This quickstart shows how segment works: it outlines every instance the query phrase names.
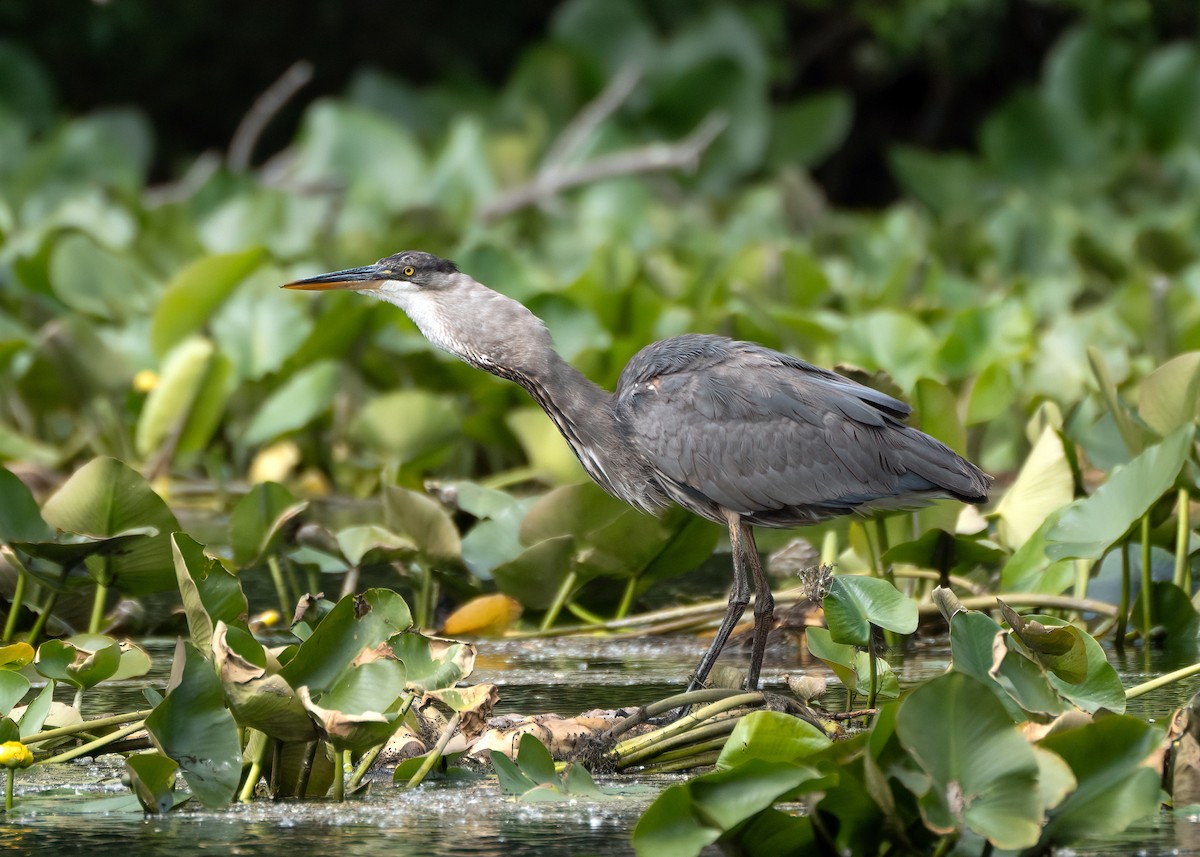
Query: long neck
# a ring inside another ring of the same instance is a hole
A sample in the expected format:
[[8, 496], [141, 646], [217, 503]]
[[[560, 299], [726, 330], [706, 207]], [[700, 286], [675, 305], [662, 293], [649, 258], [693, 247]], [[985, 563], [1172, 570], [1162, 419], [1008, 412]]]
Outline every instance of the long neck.
[[665, 498], [650, 487], [654, 481], [647, 465], [619, 435], [612, 395], [587, 379], [556, 352], [544, 324], [528, 308], [460, 273], [445, 288], [435, 291], [411, 290], [377, 296], [401, 306], [431, 342], [470, 364], [521, 385], [550, 416], [589, 475], [610, 494], [648, 511], [663, 505]]
[[551, 418], [591, 478], [612, 495], [638, 505], [644, 505], [633, 496], [642, 492], [646, 483], [643, 464], [629, 450], [618, 434], [613, 395], [590, 381], [554, 351], [547, 351], [542, 365], [533, 370], [486, 366], [487, 371], [520, 384]]

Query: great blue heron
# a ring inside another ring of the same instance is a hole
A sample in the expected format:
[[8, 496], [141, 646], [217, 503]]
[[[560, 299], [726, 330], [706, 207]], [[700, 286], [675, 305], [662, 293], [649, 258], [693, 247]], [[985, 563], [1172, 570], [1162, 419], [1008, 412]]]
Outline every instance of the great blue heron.
[[774, 603], [757, 551], [752, 526], [795, 527], [854, 512], [912, 507], [932, 498], [951, 497], [970, 503], [984, 503], [990, 479], [939, 441], [903, 423], [911, 408], [892, 397], [778, 351], [714, 335], [679, 335], [646, 346], [629, 361], [612, 394], [588, 380], [555, 351], [545, 325], [529, 309], [459, 271], [454, 263], [425, 252], [407, 250], [367, 266], [292, 281], [285, 288], [313, 290], [348, 289], [400, 306], [430, 342], [475, 367], [520, 384], [554, 421], [588, 474], [607, 492], [641, 510], [654, 513], [673, 501], [701, 517], [727, 526], [732, 549], [734, 581], [724, 619], [688, 686], [701, 687], [750, 598], [749, 569], [756, 590], [754, 632], [746, 688], [757, 689]]

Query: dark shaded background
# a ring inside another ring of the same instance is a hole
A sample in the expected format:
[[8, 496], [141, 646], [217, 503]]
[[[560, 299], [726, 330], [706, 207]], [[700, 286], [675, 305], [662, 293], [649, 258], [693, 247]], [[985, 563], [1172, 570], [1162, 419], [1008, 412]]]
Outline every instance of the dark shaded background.
[[[135, 104], [150, 116], [158, 136], [154, 179], [178, 174], [182, 161], [207, 148], [224, 148], [252, 100], [298, 58], [313, 61], [315, 80], [282, 112], [263, 137], [260, 152], [277, 150], [291, 139], [306, 101], [341, 91], [361, 66], [376, 66], [415, 84], [458, 78], [500, 88], [522, 52], [546, 36], [556, 0], [511, 0], [503, 3], [436, 0], [336, 0], [165, 2], [158, 0], [7, 0], [0, 4], [0, 34], [21, 43], [52, 71], [60, 104], [74, 114], [100, 105]], [[934, 149], [972, 147], [982, 118], [1017, 87], [1035, 81], [1047, 51], [1063, 30], [1084, 16], [1152, 42], [1195, 37], [1200, 26], [1200, 4], [1192, 0], [968, 0], [943, 4], [900, 0], [757, 2], [740, 5], [758, 22], [773, 55], [774, 97], [783, 102], [815, 89], [841, 87], [854, 94], [856, 122], [846, 143], [816, 173], [835, 205], [884, 205], [897, 195], [882, 153], [900, 141]], [[642, 0], [647, 13], [665, 32], [705, 4], [688, 0]]]

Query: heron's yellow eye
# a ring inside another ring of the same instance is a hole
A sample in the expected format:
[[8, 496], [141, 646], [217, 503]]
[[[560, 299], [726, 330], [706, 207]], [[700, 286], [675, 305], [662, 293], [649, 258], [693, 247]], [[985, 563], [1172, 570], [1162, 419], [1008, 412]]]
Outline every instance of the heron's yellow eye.
[[407, 277], [411, 277], [415, 273], [415, 269], [411, 266], [406, 266], [403, 270], [403, 274]]

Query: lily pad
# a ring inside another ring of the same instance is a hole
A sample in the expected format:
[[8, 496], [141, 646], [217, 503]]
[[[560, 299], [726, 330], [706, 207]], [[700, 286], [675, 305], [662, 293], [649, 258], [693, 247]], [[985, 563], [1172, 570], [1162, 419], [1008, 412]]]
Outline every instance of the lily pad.
[[1037, 787], [1038, 763], [1030, 744], [1014, 727], [1001, 704], [974, 679], [964, 673], [952, 672], [920, 686], [905, 699], [897, 715], [896, 730], [902, 743], [932, 780], [930, 790], [917, 798], [923, 818], [934, 831], [947, 832], [969, 828], [1002, 849], [1029, 848], [1038, 841], [1044, 811]]
[[835, 575], [823, 603], [826, 620], [833, 642], [866, 647], [870, 641], [870, 626], [873, 625], [902, 634], [912, 634], [918, 625], [918, 612], [916, 603], [902, 594], [891, 584], [881, 579], [847, 575]]

